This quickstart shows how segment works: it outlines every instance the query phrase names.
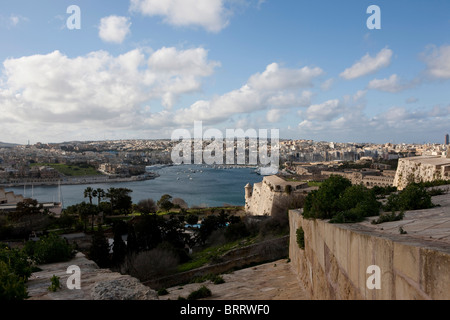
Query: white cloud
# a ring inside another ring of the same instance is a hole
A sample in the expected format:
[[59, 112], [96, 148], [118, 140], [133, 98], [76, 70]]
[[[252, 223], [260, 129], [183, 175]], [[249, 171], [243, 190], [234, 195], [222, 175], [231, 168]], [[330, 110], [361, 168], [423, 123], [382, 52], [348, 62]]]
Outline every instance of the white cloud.
[[327, 121], [332, 119], [339, 115], [343, 111], [339, 99], [330, 100], [325, 102], [321, 104], [312, 105], [305, 111], [298, 112], [308, 120], [312, 120]]
[[164, 17], [164, 22], [176, 26], [190, 26], [201, 27], [211, 32], [219, 32], [228, 25], [228, 17], [231, 13], [224, 6], [224, 0], [131, 0], [130, 7], [130, 12], [138, 12], [147, 16], [160, 16]]
[[112, 43], [121, 44], [125, 39], [128, 34], [130, 34], [130, 29], [131, 23], [127, 17], [123, 17], [117, 16], [112, 15], [112, 16], [105, 17], [101, 19], [99, 29], [99, 36], [103, 41]]
[[367, 54], [352, 66], [340, 74], [341, 77], [347, 80], [351, 80], [357, 78], [373, 73], [385, 67], [389, 66], [393, 53], [391, 49], [384, 48], [375, 56], [377, 57], [372, 57], [368, 54]]
[[266, 115], [266, 120], [271, 123], [275, 123], [280, 121], [281, 117], [284, 113], [284, 111], [280, 109], [272, 109], [268, 111]]
[[395, 93], [402, 91], [408, 88], [409, 87], [407, 84], [403, 84], [399, 83], [400, 78], [396, 75], [398, 74], [394, 74], [389, 77], [390, 78], [380, 79], [375, 79], [369, 82], [368, 88], [382, 91], [386, 92]]
[[11, 14], [8, 18], [4, 17], [0, 17], [1, 20], [5, 20], [6, 25], [7, 23], [8, 28], [11, 27], [15, 27], [19, 25], [20, 23], [29, 21], [29, 19], [21, 15], [13, 14]]
[[330, 90], [335, 81], [333, 78], [331, 78], [327, 80], [321, 84], [321, 89], [322, 91], [326, 91]]
[[450, 45], [443, 45], [438, 48], [435, 46], [430, 46], [428, 49], [428, 54], [426, 53], [422, 54], [427, 65], [426, 73], [430, 76], [435, 79], [450, 79]]
[[263, 110], [270, 108], [276, 109], [300, 106], [306, 106], [309, 102], [312, 94], [308, 91], [297, 92], [301, 89], [311, 87], [314, 79], [324, 72], [319, 68], [315, 68], [305, 67], [301, 69], [289, 69], [281, 68], [275, 63], [269, 65], [263, 73], [258, 73], [251, 76], [246, 84], [240, 88], [216, 97], [210, 100], [201, 100], [194, 103], [188, 108], [179, 110], [174, 116], [174, 122], [180, 124], [191, 124], [195, 121], [206, 121], [212, 123], [216, 123], [224, 121], [237, 114], [243, 114]]
[[419, 101], [419, 99], [415, 97], [410, 97], [408, 98], [407, 98], [405, 102], [408, 104], [410, 104], [415, 103]]
[[[110, 130], [145, 130], [147, 124], [144, 120], [149, 116], [149, 106], [154, 105], [158, 106], [163, 105], [169, 109], [181, 95], [193, 93], [201, 89], [202, 79], [212, 74], [217, 63], [208, 59], [206, 50], [197, 48], [189, 50], [170, 49], [170, 58], [178, 62], [178, 57], [182, 57], [187, 65], [196, 65], [196, 68], [180, 66], [178, 72], [174, 67], [170, 73], [164, 72], [164, 67], [158, 67], [154, 57], [163, 55], [167, 48], [163, 48], [148, 56], [141, 50], [136, 49], [119, 56], [113, 56], [104, 51], [92, 52], [85, 56], [70, 58], [58, 51], [49, 54], [28, 56], [16, 59], [4, 60], [0, 86], [0, 110], [2, 110], [2, 119], [11, 119], [19, 123], [12, 131], [6, 129], [13, 126], [1, 119], [2, 131], [13, 132], [32, 130], [42, 136], [54, 138], [61, 128], [65, 129], [66, 135], [74, 134], [83, 128], [87, 128], [83, 134], [88, 137], [97, 133]], [[166, 121], [163, 116], [156, 124], [160, 130]]]

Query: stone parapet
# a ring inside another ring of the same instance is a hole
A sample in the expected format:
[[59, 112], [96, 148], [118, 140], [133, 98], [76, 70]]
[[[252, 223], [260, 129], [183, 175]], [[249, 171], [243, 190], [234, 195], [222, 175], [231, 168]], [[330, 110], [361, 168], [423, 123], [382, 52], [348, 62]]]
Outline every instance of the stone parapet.
[[[301, 282], [307, 289], [313, 299], [332, 300], [408, 300], [416, 299], [427, 300], [445, 300], [450, 299], [450, 245], [445, 241], [431, 241], [406, 235], [383, 233], [380, 229], [376, 230], [362, 224], [347, 224], [343, 225], [331, 224], [324, 220], [312, 220], [304, 219], [300, 210], [291, 210], [289, 214], [290, 224], [290, 239], [289, 256]], [[380, 289], [372, 289], [367, 287], [367, 281], [372, 274], [367, 272], [368, 266], [378, 266], [380, 271]], [[301, 226], [304, 230], [305, 248], [301, 250], [297, 243], [296, 232]], [[435, 223], [442, 225], [442, 220]]]

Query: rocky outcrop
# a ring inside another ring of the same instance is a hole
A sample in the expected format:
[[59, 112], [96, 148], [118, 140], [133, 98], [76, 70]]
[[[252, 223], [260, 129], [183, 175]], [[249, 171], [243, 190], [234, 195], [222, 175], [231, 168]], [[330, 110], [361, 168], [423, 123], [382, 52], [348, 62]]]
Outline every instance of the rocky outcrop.
[[[128, 275], [124, 275], [107, 269], [100, 269], [94, 262], [89, 260], [81, 253], [77, 253], [76, 257], [70, 261], [61, 263], [48, 264], [38, 266], [41, 270], [32, 274], [27, 283], [27, 289], [29, 296], [29, 300], [159, 300], [155, 291], [139, 282], [138, 280]], [[80, 289], [68, 289], [67, 282], [72, 273], [68, 272], [69, 266], [76, 266], [80, 268], [81, 275], [80, 280]], [[61, 288], [55, 292], [51, 292], [47, 289], [51, 284], [51, 279], [54, 275], [59, 277]]]
[[158, 300], [158, 297], [155, 291], [145, 286], [139, 282], [136, 278], [129, 277], [125, 277], [107, 281], [103, 281], [96, 283], [93, 287], [91, 291], [91, 296], [93, 300]]

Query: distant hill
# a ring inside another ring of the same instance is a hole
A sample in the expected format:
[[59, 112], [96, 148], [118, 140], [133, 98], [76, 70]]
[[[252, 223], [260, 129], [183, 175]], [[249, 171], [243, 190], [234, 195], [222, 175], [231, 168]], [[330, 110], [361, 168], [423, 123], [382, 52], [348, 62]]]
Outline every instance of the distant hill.
[[0, 148], [12, 148], [18, 146], [19, 144], [6, 143], [0, 142]]

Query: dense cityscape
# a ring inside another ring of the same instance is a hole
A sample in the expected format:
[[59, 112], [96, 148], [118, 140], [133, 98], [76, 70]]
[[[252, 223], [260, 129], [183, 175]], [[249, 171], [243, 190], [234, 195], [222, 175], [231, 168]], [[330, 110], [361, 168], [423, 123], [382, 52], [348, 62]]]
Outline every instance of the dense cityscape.
[[[158, 0], [80, 1], [25, 0], [0, 2], [0, 286], [0, 302], [31, 300], [144, 300], [143, 313], [177, 319], [184, 316], [233, 319], [253, 315], [278, 319], [309, 314], [300, 301], [315, 300], [450, 300], [450, 108], [448, 92], [450, 77], [450, 12], [450, 1], [377, 1], [371, 4], [358, 0], [277, 1], [273, 0]], [[131, 314], [138, 305], [115, 303], [93, 308], [71, 310], [86, 316], [118, 316], [116, 310]], [[5, 302], [3, 315], [28, 312], [63, 317], [48, 304], [35, 303], [29, 309]], [[419, 314], [414, 308], [393, 308], [401, 318]], [[336, 316], [336, 309], [313, 305], [314, 310]], [[280, 305], [273, 300], [294, 301]]]
[[[172, 164], [171, 156], [173, 147], [176, 143], [170, 140], [119, 140], [117, 141], [74, 142], [47, 144], [37, 143], [33, 145], [10, 145], [6, 147], [0, 148], [0, 184], [17, 183], [29, 181], [51, 181], [56, 182], [61, 179], [61, 173], [52, 166], [52, 164], [84, 166], [93, 169], [90, 173], [107, 175], [111, 177], [126, 177], [145, 175], [147, 166]], [[288, 163], [352, 162], [364, 160], [380, 162], [415, 156], [445, 156], [448, 146], [444, 144], [390, 144], [317, 142], [309, 140], [281, 140], [279, 145], [280, 165], [284, 166]], [[248, 153], [248, 143], [246, 147]]]

